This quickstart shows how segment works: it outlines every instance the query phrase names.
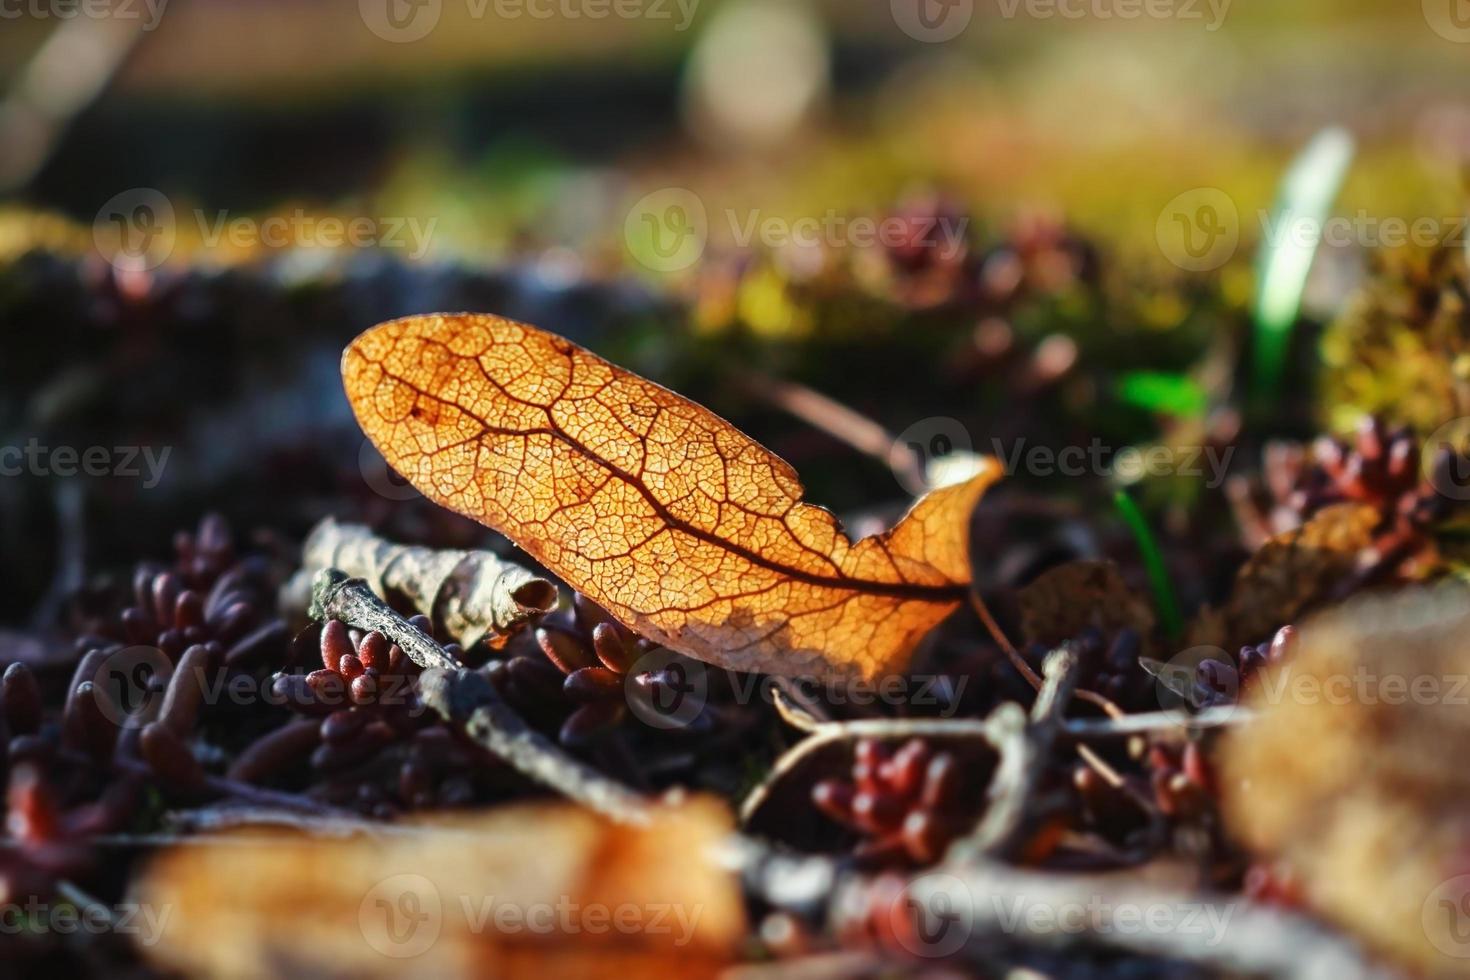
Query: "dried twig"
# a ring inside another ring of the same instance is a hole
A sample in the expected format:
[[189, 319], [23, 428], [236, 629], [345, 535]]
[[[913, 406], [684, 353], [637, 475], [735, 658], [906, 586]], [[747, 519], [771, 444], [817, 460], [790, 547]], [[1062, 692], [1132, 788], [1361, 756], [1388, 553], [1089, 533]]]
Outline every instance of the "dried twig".
[[558, 589], [549, 580], [486, 551], [438, 550], [392, 543], [377, 536], [367, 526], [340, 524], [329, 516], [314, 528], [303, 547], [303, 568], [308, 575], [327, 568], [339, 568], [351, 576], [363, 578], [380, 597], [399, 592], [413, 602], [414, 607], [466, 648], [485, 638], [492, 642], [501, 641], [556, 606]]
[[802, 693], [796, 685], [790, 683], [790, 678], [776, 677], [772, 690], [772, 702], [781, 718], [793, 727], [801, 731], [809, 733], [816, 731], [822, 724], [830, 722], [830, 717], [821, 717], [816, 713], [822, 709], [820, 704]]
[[226, 804], [172, 811], [165, 815], [164, 824], [173, 830], [195, 832], [212, 832], [249, 827], [288, 829], [312, 836], [331, 837], [344, 837], [362, 834], [373, 836], [402, 832], [403, 828], [379, 821], [373, 821], [347, 814], [326, 816], [307, 814], [287, 809], [257, 805]]
[[[1371, 967], [1353, 945], [1308, 919], [1276, 907], [1266, 907], [1240, 897], [1216, 898], [1119, 880], [1117, 876], [1059, 875], [1013, 868], [990, 862], [945, 866], [945, 874], [920, 875], [910, 882], [904, 897], [931, 922], [967, 930], [967, 945], [1000, 938], [1063, 947], [1087, 941], [1151, 956], [1168, 958], [1245, 974], [1333, 980], [1387, 975]], [[1172, 928], [1130, 926], [1136, 916], [1156, 916], [1158, 908], [1172, 914]], [[1185, 915], [1196, 921], [1214, 908], [1217, 935], [1200, 926], [1185, 928]]]
[[1234, 705], [1221, 705], [1190, 714], [1179, 711], [1165, 711], [1131, 714], [1118, 718], [1099, 718], [1073, 719], [1065, 722], [1063, 729], [1068, 736], [1076, 738], [1093, 738], [1124, 737], [1141, 734], [1175, 731], [1182, 735], [1194, 730], [1246, 723], [1255, 716], [1250, 708]]
[[314, 584], [311, 614], [315, 619], [337, 619], [359, 629], [382, 632], [400, 646], [408, 657], [425, 669], [419, 680], [419, 692], [426, 706], [463, 731], [472, 740], [529, 777], [594, 810], [623, 823], [646, 823], [650, 802], [569, 755], [531, 727], [505, 702], [484, 674], [461, 667], [436, 641], [409, 623], [373, 593], [364, 580], [349, 577], [337, 568], [320, 571]]
[[1044, 771], [1062, 720], [1062, 714], [1077, 684], [1078, 660], [1072, 651], [1063, 647], [1049, 655], [1043, 667], [1044, 685], [1033, 706], [1029, 723], [1019, 717], [1018, 712], [1003, 713], [998, 710], [988, 719], [999, 754], [999, 763], [989, 789], [989, 802], [982, 817], [972, 833], [951, 846], [946, 859], [963, 860], [983, 855], [998, 856], [1013, 852], [1024, 843], [1030, 817], [1036, 809], [1036, 787]]
[[754, 372], [748, 372], [742, 380], [749, 393], [785, 411], [888, 466], [906, 485], [918, 487], [926, 486], [926, 477], [920, 457], [875, 421], [825, 395], [803, 385]]
[[[1215, 896], [1160, 886], [1137, 874], [1060, 874], [1015, 868], [986, 859], [951, 860], [913, 875], [896, 890], [875, 888], [876, 880], [826, 856], [783, 854], [747, 837], [729, 840], [720, 858], [741, 876], [748, 896], [839, 934], [873, 919], [922, 916], [922, 929], [916, 933], [925, 948], [978, 958], [993, 954], [998, 944], [1062, 947], [1102, 946], [1244, 974], [1323, 980], [1348, 980], [1386, 975], [1372, 968], [1353, 944], [1303, 916], [1275, 907], [1266, 907], [1239, 896]], [[1170, 916], [1165, 926], [1149, 925], [1161, 912]]]

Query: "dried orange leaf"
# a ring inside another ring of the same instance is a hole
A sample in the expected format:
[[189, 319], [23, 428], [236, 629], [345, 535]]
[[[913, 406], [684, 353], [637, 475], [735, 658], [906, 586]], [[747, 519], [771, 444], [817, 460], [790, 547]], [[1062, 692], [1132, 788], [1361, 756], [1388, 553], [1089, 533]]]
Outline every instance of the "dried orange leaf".
[[[623, 980], [649, 980], [668, 976], [715, 977], [734, 960], [747, 927], [738, 880], [717, 861], [718, 848], [730, 832], [730, 817], [719, 801], [699, 797], [655, 812], [649, 826], [633, 828], [611, 823], [586, 810], [561, 804], [528, 804], [431, 822], [403, 824], [396, 832], [341, 840], [244, 831], [167, 850], [154, 860], [136, 891], [143, 908], [166, 910], [144, 951], [156, 964], [181, 975], [222, 978], [288, 976], [545, 978], [617, 976]], [[220, 900], [221, 882], [229, 882], [229, 900]]]
[[668, 647], [722, 667], [787, 674], [878, 674], [904, 670], [917, 641], [964, 600], [969, 584], [968, 515], [1001, 468], [989, 459], [977, 477], [923, 496], [892, 531], [851, 543], [832, 513], [801, 501], [803, 489], [791, 466], [708, 410], [541, 329], [492, 316], [463, 314], [412, 317], [381, 324], [356, 339], [344, 354], [343, 371], [348, 396], [365, 432], [393, 467], [431, 499], [503, 532], [552, 571], [638, 632]]

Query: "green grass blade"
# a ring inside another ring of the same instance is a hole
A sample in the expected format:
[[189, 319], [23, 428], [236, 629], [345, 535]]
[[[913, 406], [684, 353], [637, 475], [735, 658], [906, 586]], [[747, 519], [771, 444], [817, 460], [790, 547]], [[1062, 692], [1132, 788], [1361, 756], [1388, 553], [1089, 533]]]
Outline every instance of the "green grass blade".
[[1115, 491], [1114, 500], [1117, 510], [1129, 528], [1138, 546], [1167, 635], [1172, 639], [1177, 639], [1183, 634], [1183, 623], [1177, 601], [1160, 548], [1143, 515], [1130, 495], [1124, 490]]
[[1352, 137], [1342, 127], [1331, 127], [1318, 133], [1297, 157], [1282, 180], [1258, 258], [1256, 303], [1254, 307], [1255, 345], [1253, 380], [1257, 395], [1266, 396], [1275, 390], [1282, 378], [1292, 329], [1299, 313], [1310, 269], [1322, 238], [1323, 230], [1354, 154]]

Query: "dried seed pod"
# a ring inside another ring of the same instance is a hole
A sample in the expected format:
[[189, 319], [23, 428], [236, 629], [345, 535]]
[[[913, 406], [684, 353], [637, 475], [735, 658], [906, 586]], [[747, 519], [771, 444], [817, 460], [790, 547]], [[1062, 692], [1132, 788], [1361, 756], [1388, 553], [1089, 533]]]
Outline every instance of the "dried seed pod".
[[[366, 634], [357, 648], [356, 658], [364, 669], [373, 668], [381, 672], [389, 668], [391, 645], [387, 638], [381, 633], [375, 631]], [[348, 671], [339, 666], [339, 670], [347, 675]], [[350, 653], [338, 659], [343, 661]]]
[[247, 668], [265, 662], [273, 655], [284, 649], [290, 638], [289, 630], [284, 622], [277, 619], [254, 630], [235, 642], [224, 654], [224, 663], [233, 668]]
[[187, 590], [179, 594], [172, 613], [172, 621], [177, 628], [185, 630], [203, 625], [205, 621], [203, 597], [198, 593], [191, 590]]
[[370, 667], [367, 671], [352, 679], [349, 688], [349, 696], [353, 703], [360, 706], [366, 706], [374, 703], [378, 697], [379, 684], [378, 671]]
[[353, 653], [354, 647], [346, 624], [338, 620], [329, 620], [323, 625], [320, 638], [321, 661], [326, 670], [338, 671], [343, 656]]
[[9, 665], [0, 679], [0, 707], [5, 725], [12, 736], [33, 734], [39, 730], [43, 714], [43, 705], [41, 692], [34, 674], [24, 663], [16, 662]]
[[628, 643], [624, 641], [623, 632], [611, 622], [601, 622], [594, 627], [591, 634], [595, 652], [599, 660], [610, 670], [620, 674], [626, 674], [631, 668], [635, 659], [635, 653]]
[[593, 737], [615, 727], [626, 716], [626, 707], [621, 702], [601, 700], [582, 705], [566, 719], [559, 732], [559, 739], [569, 747], [580, 748], [590, 743]]
[[947, 825], [939, 815], [927, 810], [913, 810], [906, 815], [902, 829], [902, 837], [905, 847], [912, 858], [922, 864], [930, 864], [939, 861], [955, 836], [953, 828]]
[[564, 629], [551, 626], [543, 626], [536, 629], [534, 633], [537, 644], [549, 660], [565, 674], [570, 674], [580, 669], [588, 667], [594, 662], [593, 657], [577, 636]]
[[874, 739], [861, 739], [854, 747], [850, 779], [821, 779], [810, 793], [815, 808], [834, 821], [857, 831], [865, 838], [854, 854], [867, 865], [934, 863], [966, 828], [974, 826], [994, 764], [994, 755], [962, 762], [959, 748], [938, 750], [924, 739], [912, 739], [895, 750]]
[[623, 690], [623, 678], [605, 667], [583, 667], [568, 674], [563, 684], [563, 691], [572, 700], [585, 703], [621, 697]]
[[256, 611], [249, 603], [241, 601], [232, 604], [224, 609], [217, 619], [211, 620], [210, 624], [218, 638], [224, 642], [233, 642], [248, 632], [256, 618]]
[[339, 674], [348, 682], [362, 675], [364, 671], [364, 666], [361, 660], [354, 654], [348, 654], [343, 656], [339, 664]]
[[322, 669], [307, 674], [305, 678], [307, 686], [311, 689], [318, 703], [335, 708], [344, 706], [347, 702], [347, 684], [342, 674]]
[[181, 585], [177, 576], [170, 572], [165, 572], [154, 579], [152, 586], [152, 609], [154, 622], [167, 625], [174, 625], [174, 614], [181, 589]]
[[853, 821], [854, 790], [851, 784], [835, 779], [826, 779], [815, 784], [812, 791], [812, 798], [815, 805], [835, 822], [849, 824]]
[[311, 754], [310, 761], [312, 768], [320, 772], [340, 771], [366, 761], [375, 755], [394, 740], [393, 734], [384, 734], [382, 730], [366, 725], [357, 737], [344, 742], [334, 743], [323, 742]]
[[204, 787], [206, 778], [203, 768], [185, 743], [168, 727], [158, 722], [153, 722], [143, 727], [140, 742], [140, 748], [142, 756], [154, 773], [166, 784], [178, 790], [194, 793]]
[[564, 680], [563, 675], [547, 662], [526, 657], [515, 657], [505, 662], [505, 671], [511, 685], [531, 700], [559, 701]]
[[856, 794], [853, 803], [853, 818], [858, 825], [871, 833], [881, 835], [899, 828], [903, 822], [906, 813], [902, 799], [883, 791], [864, 791]]
[[293, 674], [278, 674], [271, 681], [271, 691], [273, 699], [289, 709], [302, 714], [318, 716], [327, 714], [341, 706], [325, 702], [308, 680], [309, 675]]
[[368, 718], [365, 714], [349, 709], [342, 709], [333, 712], [322, 721], [319, 726], [321, 740], [329, 744], [341, 744], [349, 742], [364, 728]]
[[70, 747], [83, 749], [96, 760], [105, 760], [111, 756], [115, 747], [119, 729], [117, 724], [108, 716], [99, 699], [104, 696], [91, 681], [85, 681], [76, 688], [68, 702], [69, 720], [69, 729], [73, 734], [73, 742]]
[[209, 683], [209, 676], [218, 659], [218, 648], [211, 644], [196, 644], [184, 652], [168, 682], [158, 720], [182, 737], [194, 731]]
[[227, 771], [227, 779], [245, 783], [262, 783], [306, 758], [321, 742], [320, 725], [315, 719], [296, 719], [251, 742], [236, 758]]

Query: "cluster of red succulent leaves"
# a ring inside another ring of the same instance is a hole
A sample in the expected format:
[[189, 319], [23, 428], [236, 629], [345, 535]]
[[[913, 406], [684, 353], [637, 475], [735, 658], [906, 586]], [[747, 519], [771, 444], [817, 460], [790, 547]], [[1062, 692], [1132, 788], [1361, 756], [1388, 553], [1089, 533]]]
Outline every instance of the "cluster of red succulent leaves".
[[[321, 668], [304, 675], [283, 673], [274, 679], [292, 709], [307, 717], [279, 729], [242, 753], [228, 771], [231, 778], [266, 780], [290, 749], [309, 748], [314, 771], [340, 771], [393, 743], [425, 733], [408, 682], [418, 669], [388, 638], [330, 622], [320, 629]], [[812, 803], [828, 818], [858, 834], [853, 856], [868, 866], [927, 865], [940, 859], [950, 844], [975, 824], [992, 761], [916, 738], [896, 747], [870, 739], [856, 743], [850, 778], [824, 778], [811, 788]], [[140, 566], [134, 581], [134, 602], [116, 618], [116, 640], [155, 645], [177, 663], [245, 668], [267, 662], [289, 637], [247, 585], [252, 571], [236, 556], [223, 523], [207, 518], [196, 534], [179, 536], [174, 567]], [[545, 623], [534, 635], [545, 660], [521, 656], [492, 662], [492, 677], [513, 700], [539, 686], [556, 690], [571, 706], [559, 733], [566, 744], [577, 748], [624, 720], [630, 690], [651, 691], [664, 681], [656, 671], [627, 676], [650, 646], [578, 595], [572, 623]], [[1353, 447], [1319, 441], [1314, 469], [1296, 468], [1285, 502], [1300, 514], [1343, 499], [1374, 503], [1385, 512], [1384, 534], [1398, 544], [1418, 537], [1433, 517], [1417, 462], [1402, 436], [1370, 423]], [[118, 800], [141, 795], [139, 779], [121, 779], [104, 791], [104, 799], [63, 813], [38, 766], [12, 766], [7, 798], [7, 831], [28, 847], [25, 863], [4, 869], [8, 878], [69, 873], [88, 862], [83, 848], [69, 841], [106, 828], [108, 812], [130, 810]], [[1173, 820], [1211, 819], [1216, 783], [1199, 742], [1150, 745], [1142, 760], [1158, 811]], [[178, 785], [196, 779], [198, 765], [182, 740], [188, 733], [155, 724], [140, 737], [140, 753], [158, 774]], [[42, 699], [34, 677], [21, 664], [5, 673], [3, 699], [11, 737], [39, 730]], [[1300, 895], [1289, 867], [1257, 862], [1245, 868], [1242, 887], [1253, 898], [1296, 904]], [[1247, 688], [1264, 665], [1287, 657], [1293, 636], [1288, 626], [1269, 642], [1241, 650], [1235, 678]], [[465, 789], [437, 795], [421, 768], [406, 762], [401, 777], [401, 798], [418, 807], [473, 800]], [[1093, 771], [1080, 765], [1073, 770], [1075, 788], [1085, 811], [1104, 791]], [[1206, 690], [1221, 687], [1206, 669], [1199, 682]], [[419, 616], [414, 624], [428, 631], [429, 621]]]
[[958, 752], [935, 749], [926, 739], [911, 739], [896, 749], [878, 740], [864, 739], [856, 743], [850, 780], [831, 778], [818, 781], [811, 790], [815, 806], [832, 819], [867, 836], [855, 847], [855, 856], [864, 863], [878, 865], [898, 863], [930, 864], [940, 859], [951, 842], [971, 828], [977, 796], [975, 787], [985, 787], [987, 774], [981, 761], [967, 767]]

